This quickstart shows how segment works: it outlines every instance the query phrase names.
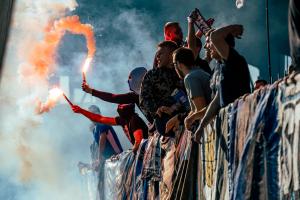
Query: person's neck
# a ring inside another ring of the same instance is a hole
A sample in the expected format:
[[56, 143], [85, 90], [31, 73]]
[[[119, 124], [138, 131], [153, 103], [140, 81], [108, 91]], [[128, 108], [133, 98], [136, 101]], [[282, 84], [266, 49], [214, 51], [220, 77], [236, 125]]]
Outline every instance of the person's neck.
[[182, 73], [184, 74], [184, 77], [190, 73], [195, 67], [194, 66], [189, 69], [187, 68], [186, 67], [182, 69]]

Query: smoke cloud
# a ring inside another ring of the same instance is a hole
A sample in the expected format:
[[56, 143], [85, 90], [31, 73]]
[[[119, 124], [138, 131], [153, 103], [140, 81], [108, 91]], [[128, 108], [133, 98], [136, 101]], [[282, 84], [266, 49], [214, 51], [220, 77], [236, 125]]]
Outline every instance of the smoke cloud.
[[[45, 79], [49, 77], [49, 73], [54, 72], [53, 66], [55, 62], [54, 56], [57, 50], [58, 45], [66, 32], [69, 31], [74, 34], [79, 34], [84, 35], [87, 43], [87, 47], [88, 51], [87, 56], [85, 63], [83, 67], [83, 73], [87, 73], [86, 72], [94, 56], [96, 50], [94, 34], [92, 25], [86, 24], [82, 24], [80, 21], [78, 16], [69, 16], [55, 21], [44, 30], [46, 30], [44, 40], [38, 44], [34, 45], [33, 50], [30, 54], [29, 60], [31, 65], [27, 65], [25, 70], [23, 64], [20, 69], [21, 75], [25, 81], [31, 76], [38, 77], [41, 79]], [[59, 97], [62, 96], [63, 91], [57, 88], [55, 88], [49, 91], [49, 95], [45, 103], [41, 103], [41, 101], [37, 99], [37, 105], [36, 112], [39, 114], [50, 111], [55, 105]], [[36, 79], [31, 79], [32, 82], [36, 81]], [[85, 82], [85, 75], [84, 75], [83, 78]]]
[[[72, 167], [76, 166], [74, 158], [70, 156], [65, 157], [66, 153], [63, 153], [60, 141], [53, 131], [57, 131], [63, 138], [62, 132], [68, 129], [59, 124], [59, 115], [42, 117], [35, 115], [35, 104], [38, 97], [46, 97], [50, 86], [49, 81], [49, 75], [54, 72], [56, 68], [55, 61], [55, 52], [59, 42], [57, 35], [50, 33], [46, 34], [49, 26], [54, 20], [62, 17], [69, 12], [75, 9], [77, 5], [76, 1], [71, 0], [63, 1], [56, 0], [46, 1], [26, 1], [16, 2], [6, 55], [4, 63], [3, 78], [1, 79], [0, 98], [1, 119], [0, 130], [0, 157], [2, 163], [0, 167], [0, 175], [1, 199], [85, 199], [84, 193], [75, 194], [81, 186], [80, 178], [75, 179], [74, 170], [68, 170]], [[54, 99], [48, 99], [47, 104], [52, 104]], [[10, 185], [10, 190], [4, 189], [6, 185]], [[68, 146], [68, 143], [63, 139], [64, 145]], [[71, 136], [76, 138], [76, 132]], [[72, 134], [69, 131], [63, 134]], [[51, 122], [56, 124], [50, 126]]]
[[[45, 105], [54, 106], [53, 102], [58, 104], [51, 111], [42, 115], [35, 115], [37, 99], [47, 100], [49, 89], [55, 85], [61, 87], [62, 80], [66, 80], [69, 91], [65, 91], [73, 102], [85, 108], [92, 104], [96, 104], [100, 106], [102, 114], [110, 116], [116, 116], [116, 105], [106, 103], [84, 95], [80, 87], [82, 81], [81, 70], [83, 62], [86, 58], [95, 56], [90, 69], [87, 73], [88, 83], [97, 89], [120, 93], [128, 91], [127, 80], [130, 70], [138, 66], [148, 66], [152, 64], [156, 41], [152, 38], [150, 18], [146, 13], [131, 9], [121, 9], [107, 16], [100, 16], [98, 21], [83, 20], [82, 24], [87, 23], [92, 24], [95, 28], [97, 43], [97, 52], [95, 52], [96, 47], [90, 26], [84, 26], [85, 32], [72, 29], [66, 25], [70, 22], [79, 24], [79, 17], [65, 17], [81, 14], [74, 9], [78, 6], [76, 0], [51, 0], [43, 1], [24, 0], [16, 2], [12, 25], [4, 63], [0, 89], [0, 159], [1, 163], [0, 170], [0, 199], [34, 199], [53, 200], [88, 199], [88, 192], [85, 178], [80, 175], [77, 166], [78, 161], [90, 162], [89, 146], [93, 138], [89, 130], [90, 121], [73, 113], [66, 102], [57, 95], [53, 101], [48, 98]], [[108, 43], [105, 31], [112, 29], [124, 38], [127, 43], [119, 41], [115, 34]], [[124, 150], [130, 146], [128, 140], [120, 128], [116, 128]], [[38, 111], [48, 111], [46, 108]], [[42, 103], [39, 108], [44, 108]]]

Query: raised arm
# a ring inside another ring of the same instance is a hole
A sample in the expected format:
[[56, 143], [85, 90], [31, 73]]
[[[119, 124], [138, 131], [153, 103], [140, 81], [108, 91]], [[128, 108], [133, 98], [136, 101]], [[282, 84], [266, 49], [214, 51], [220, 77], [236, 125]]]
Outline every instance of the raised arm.
[[104, 101], [112, 103], [121, 104], [138, 103], [139, 101], [139, 96], [136, 94], [132, 92], [127, 93], [123, 94], [114, 94], [97, 90], [90, 88], [88, 84], [84, 83], [82, 85], [83, 92], [84, 91], [93, 95], [94, 96], [99, 98]]
[[82, 107], [76, 106], [78, 105], [73, 105], [72, 108], [73, 112], [78, 113], [83, 115], [89, 119], [95, 122], [96, 122], [108, 125], [119, 125], [116, 122], [115, 118], [102, 116], [103, 115], [93, 113], [81, 108]]
[[196, 41], [196, 37], [195, 33], [194, 22], [192, 18], [190, 17], [188, 17], [188, 38], [187, 43], [188, 41], [188, 46], [193, 52], [195, 58], [197, 57], [197, 53], [199, 52], [197, 52]]
[[232, 34], [233, 37], [240, 38], [243, 32], [243, 26], [241, 25], [228, 25], [230, 26], [223, 27], [214, 31], [210, 34], [210, 39], [216, 49], [218, 53], [222, 58], [223, 59], [227, 60], [227, 59], [229, 55], [229, 50], [230, 48], [227, 42], [226, 41], [226, 37], [230, 34]]

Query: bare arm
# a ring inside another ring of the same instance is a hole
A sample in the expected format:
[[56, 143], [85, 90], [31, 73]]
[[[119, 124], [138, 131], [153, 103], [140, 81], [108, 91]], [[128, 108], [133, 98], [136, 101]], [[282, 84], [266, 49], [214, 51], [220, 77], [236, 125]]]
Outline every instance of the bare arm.
[[200, 111], [207, 106], [207, 103], [204, 97], [196, 97], [192, 99], [192, 101], [196, 108], [196, 112], [199, 112]]
[[189, 20], [188, 25], [188, 47], [193, 51], [194, 57], [195, 59], [197, 56], [196, 41], [195, 31], [194, 24], [191, 20]]
[[[196, 109], [195, 112], [190, 112], [188, 116], [186, 117], [185, 121], [185, 125], [186, 129], [190, 130], [192, 125], [195, 121], [196, 120], [203, 116], [203, 114], [201, 115], [197, 114], [200, 113], [204, 113], [205, 111], [203, 112], [203, 109], [205, 109], [207, 105], [206, 101], [204, 97], [196, 97], [191, 99]], [[199, 118], [196, 118], [197, 117]]]
[[231, 34], [235, 37], [240, 38], [243, 32], [243, 26], [241, 25], [228, 25], [230, 26], [223, 27], [212, 32], [210, 36], [211, 41], [216, 49], [218, 53], [222, 58], [223, 59], [227, 60], [227, 59], [229, 55], [229, 50], [230, 48], [225, 39], [229, 34]]
[[195, 97], [197, 98], [193, 98], [192, 101], [196, 108], [196, 111], [187, 117], [191, 118], [191, 122], [195, 122], [194, 121], [202, 118], [204, 113], [206, 109], [207, 104], [205, 98], [203, 97]]
[[[220, 106], [220, 97], [219, 92], [217, 92], [214, 98], [210, 104], [209, 104], [204, 116], [201, 122], [200, 126], [204, 127], [208, 125], [213, 118], [217, 115], [221, 107]], [[199, 115], [201, 115], [200, 113]]]
[[194, 135], [194, 140], [199, 143], [200, 143], [200, 139], [201, 140], [204, 128], [205, 127], [209, 124], [209, 123], [218, 113], [221, 107], [220, 106], [220, 97], [218, 91], [217, 93], [212, 101], [209, 105], [205, 114], [199, 126]]

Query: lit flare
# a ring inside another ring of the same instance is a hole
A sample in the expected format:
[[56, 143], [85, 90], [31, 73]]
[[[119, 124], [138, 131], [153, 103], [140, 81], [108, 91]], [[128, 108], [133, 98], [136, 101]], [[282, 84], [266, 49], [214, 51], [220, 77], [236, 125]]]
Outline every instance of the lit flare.
[[63, 91], [60, 89], [56, 87], [49, 91], [49, 94], [47, 99], [45, 103], [43, 103], [40, 101], [38, 101], [36, 109], [36, 113], [39, 114], [43, 114], [45, 112], [49, 112], [56, 104], [60, 96], [61, 97], [63, 95]]
[[86, 73], [91, 63], [92, 59], [92, 57], [87, 57], [87, 59], [86, 59], [82, 69], [83, 82], [86, 82]]

